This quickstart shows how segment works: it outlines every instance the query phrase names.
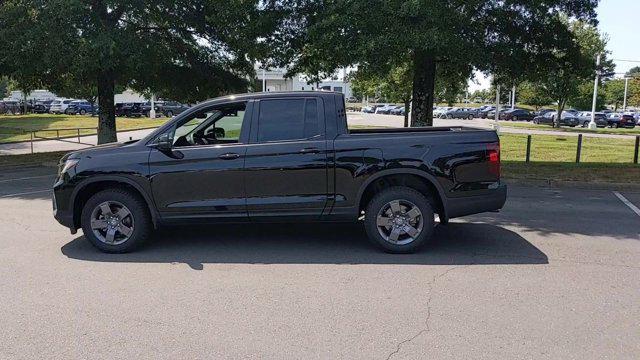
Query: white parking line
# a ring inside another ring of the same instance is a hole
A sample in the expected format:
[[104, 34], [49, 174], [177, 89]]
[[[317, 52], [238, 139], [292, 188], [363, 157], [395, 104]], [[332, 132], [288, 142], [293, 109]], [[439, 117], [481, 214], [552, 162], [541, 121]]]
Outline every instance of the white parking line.
[[632, 203], [622, 195], [618, 192], [614, 191], [614, 195], [617, 197], [634, 212], [639, 216], [640, 216], [640, 209]]
[[19, 178], [9, 179], [0, 180], [0, 183], [15, 181], [26, 180], [39, 178], [52, 177], [57, 176], [54, 174], [50, 175], [35, 176]]
[[0, 198], [6, 198], [10, 197], [26, 195], [40, 193], [47, 192], [51, 192], [52, 190], [50, 189], [46, 189], [48, 190], [42, 190], [26, 192], [3, 195], [0, 195]]

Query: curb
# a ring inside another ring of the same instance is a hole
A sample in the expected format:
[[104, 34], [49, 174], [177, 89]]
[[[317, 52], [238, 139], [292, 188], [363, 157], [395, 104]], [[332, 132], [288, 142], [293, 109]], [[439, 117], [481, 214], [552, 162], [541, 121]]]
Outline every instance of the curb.
[[591, 182], [586, 182], [563, 180], [541, 179], [515, 179], [505, 178], [504, 180], [507, 185], [554, 188], [568, 188], [590, 190], [611, 190], [613, 191], [618, 190], [640, 192], [640, 183], [636, 184], [623, 183]]

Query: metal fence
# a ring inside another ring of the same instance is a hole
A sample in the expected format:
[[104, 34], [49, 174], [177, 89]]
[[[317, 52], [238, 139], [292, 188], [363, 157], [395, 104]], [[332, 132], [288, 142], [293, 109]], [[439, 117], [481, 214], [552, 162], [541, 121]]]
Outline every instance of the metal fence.
[[87, 143], [82, 143], [81, 136], [88, 136], [97, 135], [97, 127], [87, 127], [65, 128], [49, 129], [29, 130], [14, 128], [2, 127], [0, 130], [0, 137], [9, 135], [7, 136], [25, 135], [25, 140], [16, 140], [16, 142], [23, 142], [28, 141], [30, 144], [30, 152], [34, 154], [34, 142], [49, 140], [67, 142], [71, 142], [70, 139], [74, 139], [74, 143], [89, 145], [94, 145]]

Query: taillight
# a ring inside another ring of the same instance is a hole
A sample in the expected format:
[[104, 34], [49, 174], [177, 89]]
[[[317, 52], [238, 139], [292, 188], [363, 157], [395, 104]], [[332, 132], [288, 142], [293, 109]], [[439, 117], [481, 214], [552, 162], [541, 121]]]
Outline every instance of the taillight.
[[500, 146], [499, 142], [497, 143], [492, 143], [487, 146], [487, 155], [489, 170], [490, 173], [500, 179], [500, 174], [501, 170], [500, 165]]

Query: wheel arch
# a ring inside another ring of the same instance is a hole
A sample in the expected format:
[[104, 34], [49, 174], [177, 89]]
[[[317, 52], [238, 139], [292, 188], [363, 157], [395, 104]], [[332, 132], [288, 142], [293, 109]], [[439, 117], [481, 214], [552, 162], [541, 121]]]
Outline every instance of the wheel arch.
[[412, 188], [422, 193], [430, 199], [435, 212], [444, 220], [448, 219], [447, 212], [447, 204], [446, 197], [442, 188], [438, 183], [435, 177], [423, 171], [415, 169], [389, 169], [377, 173], [365, 181], [361, 187], [358, 193], [357, 201], [359, 213], [365, 208], [367, 204], [375, 194], [386, 188], [396, 186], [404, 186]]
[[113, 188], [124, 188], [134, 193], [143, 199], [149, 211], [154, 227], [157, 227], [157, 214], [153, 206], [152, 200], [140, 185], [133, 180], [123, 176], [106, 176], [94, 179], [87, 179], [78, 184], [71, 195], [71, 201], [73, 213], [73, 219], [74, 227], [80, 229], [80, 217], [83, 206], [90, 197], [100, 191]]

